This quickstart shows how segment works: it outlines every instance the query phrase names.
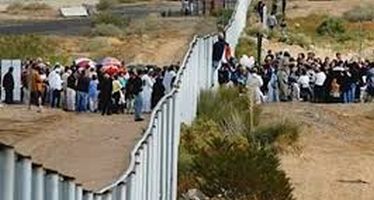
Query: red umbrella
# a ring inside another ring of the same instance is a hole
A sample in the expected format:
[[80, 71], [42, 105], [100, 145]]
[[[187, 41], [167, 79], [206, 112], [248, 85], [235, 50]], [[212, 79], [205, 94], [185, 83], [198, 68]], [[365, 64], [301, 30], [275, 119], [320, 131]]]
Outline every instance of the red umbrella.
[[100, 64], [104, 67], [107, 66], [114, 66], [121, 67], [122, 65], [122, 64], [118, 59], [111, 57], [107, 57], [103, 59]]
[[115, 74], [119, 73], [120, 70], [118, 66], [110, 65], [111, 66], [106, 66], [102, 68], [102, 71], [110, 75], [111, 76]]
[[78, 58], [80, 59], [76, 59], [75, 62], [76, 66], [78, 66], [78, 68], [94, 68], [96, 65], [96, 63], [90, 59], [88, 58]]

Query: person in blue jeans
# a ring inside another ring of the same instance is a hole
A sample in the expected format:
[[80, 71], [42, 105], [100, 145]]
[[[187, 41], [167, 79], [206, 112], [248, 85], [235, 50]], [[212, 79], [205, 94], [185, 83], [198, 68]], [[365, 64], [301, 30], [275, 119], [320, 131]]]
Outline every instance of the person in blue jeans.
[[88, 94], [89, 92], [90, 78], [89, 78], [87, 70], [82, 70], [81, 72], [80, 70], [77, 86], [77, 112], [86, 112], [88, 108], [88, 99], [89, 95]]
[[135, 121], [142, 121], [145, 120], [141, 117], [142, 113], [143, 101], [141, 93], [143, 89], [143, 84], [142, 79], [143, 71], [139, 70], [135, 76], [135, 78], [133, 84], [133, 93], [135, 97], [134, 107], [135, 113]]

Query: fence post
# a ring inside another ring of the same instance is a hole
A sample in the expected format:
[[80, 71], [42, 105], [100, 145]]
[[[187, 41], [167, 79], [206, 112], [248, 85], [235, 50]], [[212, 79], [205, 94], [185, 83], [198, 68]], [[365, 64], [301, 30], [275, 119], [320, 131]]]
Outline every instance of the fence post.
[[179, 101], [179, 91], [177, 91], [173, 97], [173, 109], [174, 113], [173, 114], [174, 121], [173, 125], [172, 146], [173, 150], [172, 159], [172, 172], [171, 186], [172, 190], [171, 196], [171, 200], [176, 200], [177, 198], [177, 193], [178, 167], [179, 147], [180, 135], [179, 137], [180, 131], [180, 126], [181, 120], [180, 122]]
[[44, 200], [44, 177], [45, 175], [44, 170], [42, 167], [42, 165], [37, 164], [33, 164], [32, 169], [32, 200]]
[[112, 197], [112, 192], [113, 191], [109, 190], [104, 193], [104, 197], [103, 200], [112, 200], [113, 195]]
[[114, 200], [127, 200], [128, 198], [127, 199], [126, 183], [124, 182], [120, 182], [117, 187], [118, 191], [117, 189], [116, 199]]
[[67, 200], [75, 200], [76, 190], [74, 189], [76, 189], [74, 181], [74, 178], [70, 177], [67, 177], [66, 180], [66, 194]]
[[1, 145], [0, 148], [1, 153], [0, 162], [0, 179], [2, 188], [0, 188], [0, 199], [8, 200], [7, 199], [13, 200], [14, 198], [15, 173], [15, 153], [13, 148], [9, 146], [3, 145]]
[[94, 194], [90, 191], [85, 190], [84, 192], [83, 190], [83, 200], [94, 200], [93, 195]]
[[45, 199], [48, 200], [59, 200], [59, 176], [56, 171], [51, 170], [47, 169], [46, 172], [45, 190]]
[[83, 200], [83, 190], [82, 185], [78, 184], [76, 184], [75, 193], [75, 200]]
[[16, 199], [21, 200], [31, 200], [31, 196], [32, 172], [32, 168], [31, 157], [27, 156], [19, 155], [17, 155], [16, 170], [16, 186], [15, 191]]

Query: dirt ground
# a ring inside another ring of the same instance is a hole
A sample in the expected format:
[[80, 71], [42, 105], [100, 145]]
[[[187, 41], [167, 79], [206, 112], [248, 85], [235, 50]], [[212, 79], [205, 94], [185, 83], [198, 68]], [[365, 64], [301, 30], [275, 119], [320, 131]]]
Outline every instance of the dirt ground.
[[129, 160], [129, 155], [133, 147], [140, 138], [143, 131], [147, 127], [147, 122], [133, 123], [133, 116], [123, 115], [102, 116], [98, 114], [83, 114], [69, 113], [59, 110], [45, 109], [43, 113], [39, 114], [34, 110], [29, 111], [25, 106], [0, 107], [0, 142], [14, 146], [17, 151], [25, 155], [31, 155], [34, 162], [38, 163], [42, 163], [44, 167], [56, 170], [63, 174], [76, 177], [76, 183], [82, 183], [85, 188], [97, 190], [111, 183], [115, 180], [127, 169]]
[[271, 121], [287, 118], [292, 120], [301, 124], [302, 129], [299, 141], [297, 145], [300, 149], [298, 151], [286, 153], [281, 156], [282, 167], [290, 178], [294, 188], [294, 194], [297, 199], [304, 200], [371, 200], [374, 196], [374, 175], [373, 171], [374, 161], [374, 104], [336, 105], [323, 105], [296, 103], [289, 104], [276, 104], [264, 106], [263, 118], [265, 123], [271, 123]]

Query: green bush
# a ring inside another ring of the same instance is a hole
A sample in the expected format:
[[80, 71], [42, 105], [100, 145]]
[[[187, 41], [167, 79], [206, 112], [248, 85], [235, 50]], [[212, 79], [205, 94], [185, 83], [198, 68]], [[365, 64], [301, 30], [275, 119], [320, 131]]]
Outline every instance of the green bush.
[[230, 21], [231, 17], [233, 13], [233, 10], [231, 9], [220, 9], [216, 11], [211, 14], [216, 17], [217, 17], [217, 25], [219, 26], [223, 26], [223, 27], [227, 25]]
[[317, 27], [317, 30], [316, 30], [319, 35], [325, 35], [334, 37], [340, 34], [344, 34], [346, 32], [345, 25], [344, 21], [342, 19], [338, 18], [331, 17], [326, 19]]
[[374, 4], [365, 4], [354, 7], [353, 9], [352, 9], [344, 13], [344, 19], [345, 19], [352, 22], [367, 21], [373, 21], [374, 19]]
[[220, 126], [220, 130], [225, 133], [229, 135], [235, 135], [242, 134], [247, 135], [250, 131], [250, 122], [251, 118], [255, 119], [254, 124], [258, 124], [258, 116], [262, 110], [257, 106], [253, 105], [254, 109], [253, 116], [251, 116], [250, 109], [251, 103], [250, 105], [249, 95], [245, 94], [240, 94], [239, 89], [235, 88], [221, 88], [217, 91], [203, 91], [200, 96], [197, 113], [199, 118], [205, 119], [209, 119], [214, 121]]
[[101, 11], [105, 11], [109, 9], [114, 5], [116, 4], [116, 0], [100, 0], [98, 4], [96, 6], [97, 10]]
[[290, 145], [297, 140], [299, 130], [297, 126], [287, 121], [281, 123], [259, 128], [254, 131], [249, 126], [249, 118], [254, 117], [254, 125], [257, 126], [261, 109], [255, 106], [253, 116], [249, 112], [250, 103], [246, 94], [241, 94], [237, 88], [221, 88], [217, 91], [202, 91], [198, 104], [198, 117], [191, 126], [182, 128], [179, 159], [179, 166], [178, 189], [179, 193], [183, 193], [192, 188], [197, 188], [210, 197], [220, 195], [225, 199], [266, 200], [270, 199], [285, 200], [293, 200], [292, 189], [289, 180], [279, 166], [279, 160], [276, 155], [279, 144]]
[[124, 33], [124, 31], [120, 28], [112, 24], [99, 24], [95, 26], [95, 27], [92, 31], [92, 35], [97, 36], [104, 36], [119, 37], [123, 35]]
[[241, 38], [240, 37], [239, 42], [235, 50], [235, 56], [236, 54], [239, 58], [240, 57], [243, 55], [253, 56], [256, 57], [257, 53], [257, 43], [253, 40], [249, 38]]
[[[290, 121], [286, 120], [280, 122], [262, 127], [258, 127], [253, 133], [256, 144], [258, 144], [263, 148], [271, 148], [276, 144], [275, 148], [282, 148], [283, 146], [287, 147], [292, 145], [298, 140], [299, 136], [300, 129], [299, 125]], [[283, 150], [281, 149], [275, 149], [278, 150]]]
[[292, 195], [292, 188], [285, 174], [280, 168], [279, 160], [273, 152], [263, 149], [254, 148], [249, 146], [244, 147], [238, 142], [222, 137], [213, 137], [209, 142], [207, 147], [199, 151], [194, 160], [193, 168], [197, 184], [202, 192], [211, 197], [221, 195], [226, 199], [267, 200], [271, 199], [284, 200], [290, 200], [294, 199]]

